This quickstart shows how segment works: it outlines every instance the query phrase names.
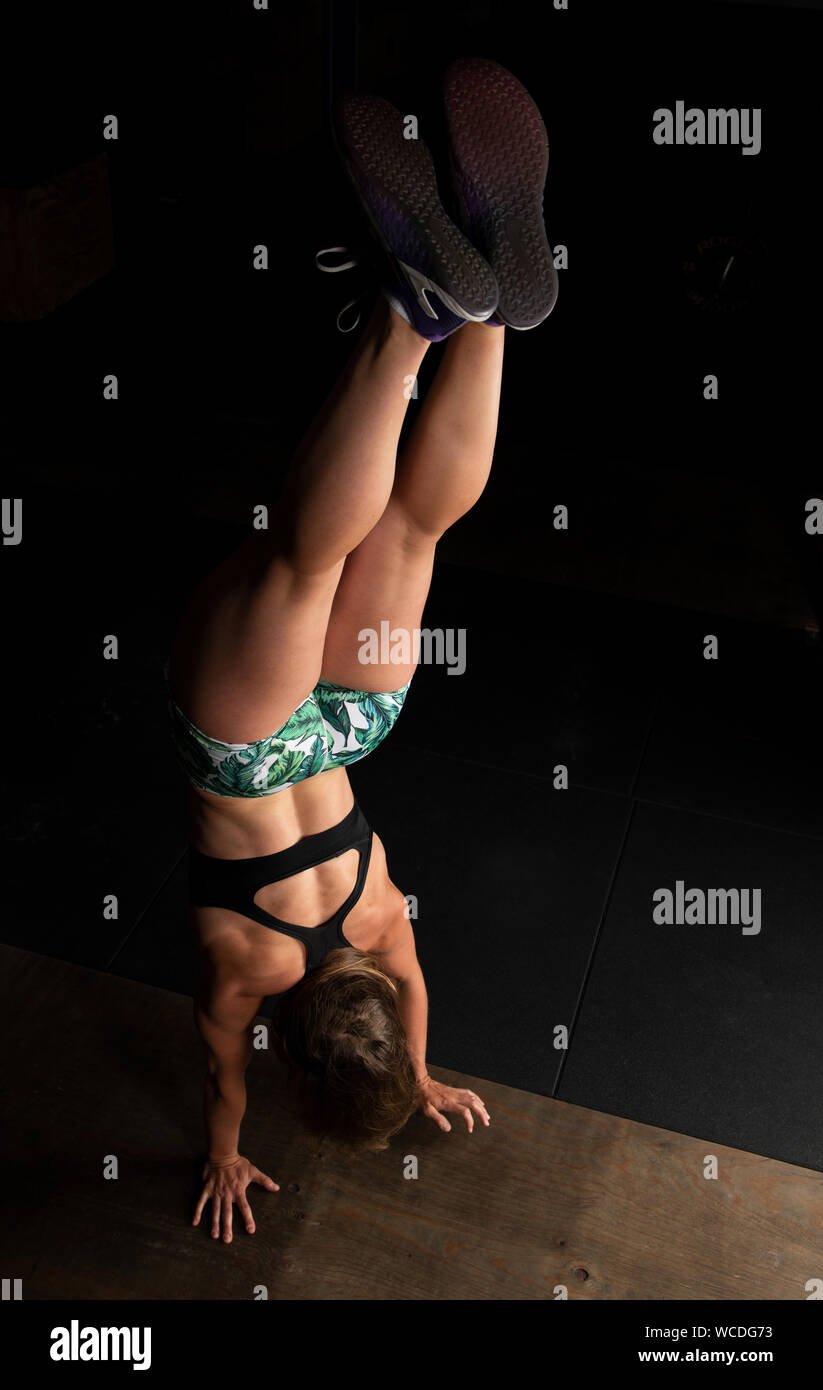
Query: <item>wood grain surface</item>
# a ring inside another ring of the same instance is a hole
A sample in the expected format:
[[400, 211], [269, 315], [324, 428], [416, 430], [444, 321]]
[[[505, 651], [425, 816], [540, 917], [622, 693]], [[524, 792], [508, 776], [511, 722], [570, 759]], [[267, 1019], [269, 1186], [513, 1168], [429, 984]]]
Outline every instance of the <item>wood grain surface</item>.
[[[251, 1237], [238, 1225], [228, 1247], [190, 1224], [202, 1160], [200, 1047], [187, 997], [2, 945], [4, 1043], [1, 1054], [6, 1212], [0, 1236], [3, 1276], [23, 1279], [23, 1299], [77, 1298], [335, 1300], [542, 1300], [807, 1299], [806, 1281], [823, 1277], [823, 1174], [433, 1067], [438, 1079], [477, 1090], [491, 1113], [490, 1129], [440, 1131], [417, 1114], [386, 1152], [354, 1160], [305, 1136], [289, 1111], [281, 1070], [270, 1052], [258, 1052], [250, 1065], [241, 1151], [282, 1186], [278, 1194], [249, 1189], [258, 1232]], [[717, 1179], [703, 1176], [707, 1155], [717, 1157]], [[117, 1159], [117, 1179], [103, 1177], [109, 1155]], [[417, 1158], [418, 1178], [403, 1177], [410, 1155]]]

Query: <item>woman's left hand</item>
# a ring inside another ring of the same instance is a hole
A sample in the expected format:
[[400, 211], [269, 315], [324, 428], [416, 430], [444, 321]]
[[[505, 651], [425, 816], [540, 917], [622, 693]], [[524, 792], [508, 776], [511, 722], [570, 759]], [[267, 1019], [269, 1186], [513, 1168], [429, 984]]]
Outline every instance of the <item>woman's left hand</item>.
[[450, 1087], [428, 1078], [422, 1084], [423, 1097], [419, 1107], [424, 1115], [431, 1119], [446, 1133], [452, 1129], [443, 1112], [455, 1112], [464, 1116], [469, 1133], [473, 1131], [475, 1114], [479, 1116], [487, 1127], [491, 1121], [483, 1102], [475, 1093], [469, 1090]]

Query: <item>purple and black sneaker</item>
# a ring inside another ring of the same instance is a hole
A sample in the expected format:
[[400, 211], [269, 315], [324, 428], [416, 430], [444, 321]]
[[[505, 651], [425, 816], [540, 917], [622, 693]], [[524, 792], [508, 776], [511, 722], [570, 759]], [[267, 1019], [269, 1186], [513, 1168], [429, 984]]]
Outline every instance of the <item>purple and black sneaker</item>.
[[449, 137], [452, 180], [459, 225], [492, 266], [499, 288], [498, 308], [488, 321], [523, 330], [533, 328], [549, 315], [557, 299], [558, 279], [543, 220], [543, 198], [548, 166], [548, 138], [539, 110], [522, 84], [506, 69], [494, 61], [476, 57], [454, 61], [444, 75], [444, 104]]
[[371, 94], [347, 94], [336, 103], [333, 127], [336, 147], [373, 230], [389, 261], [383, 291], [391, 304], [426, 339], [439, 342], [468, 321], [485, 321], [492, 315], [499, 299], [496, 278], [482, 254], [451, 220], [441, 204], [431, 154], [422, 139], [405, 139], [403, 114], [387, 101]]

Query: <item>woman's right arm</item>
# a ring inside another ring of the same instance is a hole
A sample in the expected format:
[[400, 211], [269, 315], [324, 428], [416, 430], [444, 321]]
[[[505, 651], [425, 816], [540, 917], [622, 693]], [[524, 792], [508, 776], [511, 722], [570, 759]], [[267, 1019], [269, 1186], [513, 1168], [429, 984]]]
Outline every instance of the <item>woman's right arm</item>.
[[252, 1053], [252, 1032], [253, 1020], [262, 1001], [198, 995], [194, 1005], [195, 1022], [204, 1044], [207, 1068], [204, 1085], [204, 1114], [208, 1160], [225, 1162], [237, 1157], [240, 1126], [246, 1109], [245, 1070]]
[[252, 1026], [263, 1000], [238, 995], [227, 988], [212, 986], [198, 990], [194, 1006], [195, 1022], [206, 1049], [207, 1067], [204, 1088], [204, 1114], [208, 1155], [203, 1172], [204, 1188], [196, 1209], [193, 1224], [197, 1225], [206, 1202], [212, 1201], [212, 1236], [217, 1238], [222, 1224], [224, 1242], [232, 1239], [232, 1204], [239, 1207], [249, 1234], [254, 1232], [253, 1217], [245, 1195], [246, 1187], [253, 1181], [273, 1191], [279, 1190], [278, 1186], [239, 1153], [239, 1133], [246, 1106], [245, 1072], [253, 1047]]

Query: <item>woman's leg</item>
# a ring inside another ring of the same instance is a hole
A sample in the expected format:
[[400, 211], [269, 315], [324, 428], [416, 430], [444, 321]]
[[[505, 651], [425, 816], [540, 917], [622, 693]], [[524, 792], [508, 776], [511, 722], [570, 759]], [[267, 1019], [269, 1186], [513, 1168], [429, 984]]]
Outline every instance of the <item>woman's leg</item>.
[[381, 621], [412, 634], [419, 627], [430, 582], [437, 539], [478, 500], [489, 476], [497, 431], [505, 328], [468, 323], [448, 340], [440, 367], [398, 461], [393, 489], [382, 517], [346, 561], [334, 598], [323, 660], [322, 679], [351, 688], [385, 692], [400, 687], [410, 678], [415, 665], [364, 664], [357, 658], [363, 644], [357, 635], [365, 628], [380, 632]]
[[380, 296], [350, 360], [294, 457], [279, 501], [271, 508], [272, 530], [255, 533], [198, 588], [183, 619], [171, 652], [170, 675], [173, 694], [190, 719], [210, 736], [230, 742], [252, 742], [277, 730], [315, 685], [320, 673], [325, 636], [334, 594], [347, 554], [358, 546], [384, 512], [393, 487], [398, 441], [407, 405], [406, 379], [416, 374], [428, 345]]

